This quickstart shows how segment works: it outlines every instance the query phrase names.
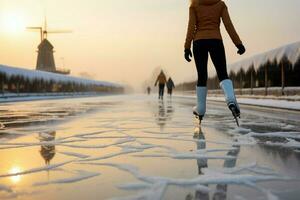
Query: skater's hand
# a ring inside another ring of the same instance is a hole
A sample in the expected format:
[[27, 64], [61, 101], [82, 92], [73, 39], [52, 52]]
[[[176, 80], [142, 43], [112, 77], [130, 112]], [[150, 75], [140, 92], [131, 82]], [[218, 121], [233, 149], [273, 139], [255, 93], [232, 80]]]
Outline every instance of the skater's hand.
[[240, 55], [244, 54], [246, 51], [246, 50], [243, 44], [240, 44], [236, 46], [238, 49], [237, 53]]
[[189, 62], [191, 62], [190, 56], [191, 57], [192, 57], [192, 53], [190, 49], [185, 49], [184, 54], [185, 60]]

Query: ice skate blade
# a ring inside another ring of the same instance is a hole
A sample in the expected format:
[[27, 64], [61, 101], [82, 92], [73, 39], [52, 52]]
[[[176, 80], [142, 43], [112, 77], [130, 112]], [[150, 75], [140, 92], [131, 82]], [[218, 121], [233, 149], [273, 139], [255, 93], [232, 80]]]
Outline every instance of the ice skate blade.
[[240, 127], [239, 121], [237, 117], [234, 118], [238, 127]]
[[234, 104], [230, 104], [232, 105], [229, 105], [229, 108], [232, 113], [233, 116], [235, 120], [238, 127], [240, 126], [239, 123], [238, 118], [240, 118], [240, 111], [238, 110], [237, 109]]
[[197, 112], [193, 111], [193, 113], [195, 117], [199, 122], [199, 124], [200, 126], [203, 118], [203, 117], [198, 114]]

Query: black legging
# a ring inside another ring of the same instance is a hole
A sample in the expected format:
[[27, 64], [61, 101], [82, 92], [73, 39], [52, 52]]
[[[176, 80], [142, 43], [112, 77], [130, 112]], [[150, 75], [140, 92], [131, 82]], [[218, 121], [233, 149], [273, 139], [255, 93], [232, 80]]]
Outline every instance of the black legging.
[[159, 84], [159, 97], [163, 97], [164, 96], [164, 92], [165, 84]]
[[197, 40], [193, 42], [193, 52], [196, 65], [198, 74], [198, 81], [197, 86], [203, 87], [207, 85], [208, 74], [207, 72], [208, 52], [216, 69], [218, 77], [220, 82], [226, 79], [228, 79], [228, 76], [226, 66], [226, 60], [225, 51], [223, 43], [223, 41], [218, 39], [200, 39], [202, 40]]

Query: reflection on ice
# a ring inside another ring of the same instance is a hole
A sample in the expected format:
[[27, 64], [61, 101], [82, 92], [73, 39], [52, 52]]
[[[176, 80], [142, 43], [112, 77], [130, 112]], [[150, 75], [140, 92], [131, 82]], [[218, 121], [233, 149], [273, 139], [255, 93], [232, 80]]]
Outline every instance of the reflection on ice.
[[163, 131], [165, 126], [167, 123], [167, 121], [172, 119], [172, 116], [174, 112], [174, 109], [172, 105], [172, 101], [170, 100], [171, 99], [167, 100], [167, 106], [164, 101], [160, 100], [158, 103], [158, 114], [155, 115], [157, 125], [159, 126], [161, 131]]
[[74, 161], [75, 160], [68, 160], [70, 161], [66, 161], [61, 163], [53, 164], [42, 167], [38, 167], [22, 171], [14, 171], [4, 174], [0, 174], [0, 178], [7, 177], [12, 177], [16, 176], [29, 174], [38, 172], [43, 171], [51, 170], [65, 165]]
[[[41, 145], [40, 153], [41, 155], [44, 159], [46, 164], [48, 165], [55, 155], [55, 145], [53, 144], [45, 144]], [[42, 142], [42, 143], [46, 141], [46, 142], [50, 141], [54, 141], [55, 140], [56, 132], [54, 131], [52, 131], [48, 133], [40, 133], [39, 136], [40, 142]]]
[[[12, 167], [9, 171], [10, 174], [19, 174], [21, 171], [20, 167], [16, 166]], [[21, 175], [14, 175], [16, 176], [11, 176], [10, 178], [13, 183], [18, 183], [21, 179]]]
[[0, 122], [0, 130], [4, 130], [5, 129], [5, 125], [4, 124]]

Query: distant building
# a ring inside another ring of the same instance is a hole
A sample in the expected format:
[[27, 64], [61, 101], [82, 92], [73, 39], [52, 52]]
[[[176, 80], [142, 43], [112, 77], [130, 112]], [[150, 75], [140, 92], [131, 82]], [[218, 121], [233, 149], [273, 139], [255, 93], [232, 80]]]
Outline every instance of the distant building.
[[52, 44], [46, 39], [43, 39], [41, 43], [39, 44], [38, 49], [38, 53], [36, 69], [37, 70], [50, 72], [62, 74], [70, 74], [70, 70], [58, 70], [56, 67], [53, 52], [54, 54], [54, 48]]

